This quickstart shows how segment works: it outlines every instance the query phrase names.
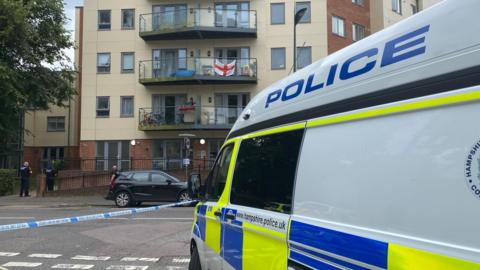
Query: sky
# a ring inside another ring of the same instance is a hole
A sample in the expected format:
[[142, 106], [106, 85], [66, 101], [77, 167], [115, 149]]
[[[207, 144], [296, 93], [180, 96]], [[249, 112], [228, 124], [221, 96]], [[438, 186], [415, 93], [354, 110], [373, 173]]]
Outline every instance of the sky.
[[[69, 20], [68, 21], [66, 25], [66, 29], [72, 33], [71, 36], [72, 41], [73, 41], [75, 36], [74, 32], [75, 28], [75, 7], [78, 6], [82, 6], [83, 4], [83, 0], [64, 0], [65, 8], [65, 12]], [[73, 65], [74, 55], [74, 50], [73, 48], [66, 51], [66, 52], [68, 56], [71, 60]]]

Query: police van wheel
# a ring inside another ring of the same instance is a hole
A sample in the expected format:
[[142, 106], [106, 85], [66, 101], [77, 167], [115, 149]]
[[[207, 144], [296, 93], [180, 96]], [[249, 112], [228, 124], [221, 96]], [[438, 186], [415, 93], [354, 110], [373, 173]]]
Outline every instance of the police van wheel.
[[201, 270], [201, 265], [197, 248], [195, 246], [192, 251], [191, 257], [188, 269], [191, 270]]
[[130, 204], [132, 200], [131, 201], [131, 197], [129, 193], [125, 191], [120, 191], [122, 192], [117, 193], [115, 197], [115, 202], [117, 206], [121, 208], [128, 207]]

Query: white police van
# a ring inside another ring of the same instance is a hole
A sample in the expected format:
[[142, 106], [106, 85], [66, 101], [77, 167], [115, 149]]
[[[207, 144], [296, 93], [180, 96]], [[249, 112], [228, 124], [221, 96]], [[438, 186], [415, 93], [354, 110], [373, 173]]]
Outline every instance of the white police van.
[[447, 0], [435, 6], [325, 58], [265, 89], [250, 102], [233, 128], [218, 157], [206, 184], [203, 199], [196, 207], [191, 243], [191, 269], [350, 269], [467, 270], [480, 269], [480, 35], [480, 0]]

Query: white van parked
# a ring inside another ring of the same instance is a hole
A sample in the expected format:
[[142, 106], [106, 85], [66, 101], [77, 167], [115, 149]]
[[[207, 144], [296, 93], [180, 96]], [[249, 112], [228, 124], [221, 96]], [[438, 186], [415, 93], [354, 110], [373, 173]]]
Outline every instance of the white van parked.
[[265, 89], [251, 101], [233, 128], [218, 157], [206, 184], [202, 201], [196, 208], [191, 241], [191, 269], [393, 269], [416, 270], [480, 270], [480, 37], [480, 0], [447, 0], [435, 6], [325, 58]]

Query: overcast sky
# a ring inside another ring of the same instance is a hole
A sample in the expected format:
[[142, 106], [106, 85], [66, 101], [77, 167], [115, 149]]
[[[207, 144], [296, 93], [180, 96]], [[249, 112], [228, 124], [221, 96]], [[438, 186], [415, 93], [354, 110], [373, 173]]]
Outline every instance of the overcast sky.
[[[65, 12], [69, 20], [66, 26], [67, 30], [71, 31], [72, 35], [71, 36], [72, 40], [73, 40], [75, 36], [74, 32], [75, 28], [75, 7], [78, 6], [82, 6], [83, 4], [83, 0], [64, 0], [65, 6]], [[73, 48], [69, 50], [67, 50], [67, 54], [73, 62], [74, 58], [74, 52]]]

